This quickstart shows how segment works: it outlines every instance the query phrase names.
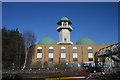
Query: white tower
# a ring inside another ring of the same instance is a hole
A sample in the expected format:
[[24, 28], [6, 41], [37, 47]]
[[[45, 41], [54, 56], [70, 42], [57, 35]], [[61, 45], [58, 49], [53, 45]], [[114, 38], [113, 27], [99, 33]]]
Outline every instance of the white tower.
[[71, 26], [70, 25], [72, 24], [70, 20], [66, 17], [62, 17], [64, 18], [60, 18], [62, 19], [56, 23], [60, 26], [57, 28], [57, 30], [59, 33], [59, 42], [56, 44], [72, 44], [74, 43], [70, 41], [70, 32], [73, 30]]

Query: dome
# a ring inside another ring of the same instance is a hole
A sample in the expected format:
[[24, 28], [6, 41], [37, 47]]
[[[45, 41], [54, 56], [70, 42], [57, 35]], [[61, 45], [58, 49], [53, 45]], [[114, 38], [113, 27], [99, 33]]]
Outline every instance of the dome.
[[66, 17], [62, 17], [61, 20], [70, 20]]
[[69, 22], [67, 23], [72, 24], [72, 23], [67, 17], [63, 17], [60, 19], [61, 20], [57, 22], [57, 24], [61, 24], [62, 21]]
[[38, 43], [39, 44], [43, 44], [48, 45], [52, 44], [55, 45], [56, 44], [56, 40], [55, 42], [52, 38], [45, 38], [41, 39]]
[[88, 38], [83, 38], [79, 39], [76, 43], [78, 45], [92, 45], [96, 43], [92, 42], [94, 41]]

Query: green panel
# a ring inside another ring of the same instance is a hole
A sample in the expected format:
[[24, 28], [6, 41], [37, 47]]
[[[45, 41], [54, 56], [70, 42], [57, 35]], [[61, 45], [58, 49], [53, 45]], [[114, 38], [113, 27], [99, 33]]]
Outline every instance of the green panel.
[[55, 45], [56, 44], [56, 40], [55, 42], [52, 38], [45, 38], [41, 39], [38, 43], [38, 44], [42, 44], [45, 45], [43, 44], [48, 45], [52, 44]]
[[79, 40], [75, 43], [78, 45], [92, 45], [96, 43], [92, 42], [94, 41], [88, 38], [83, 38]]

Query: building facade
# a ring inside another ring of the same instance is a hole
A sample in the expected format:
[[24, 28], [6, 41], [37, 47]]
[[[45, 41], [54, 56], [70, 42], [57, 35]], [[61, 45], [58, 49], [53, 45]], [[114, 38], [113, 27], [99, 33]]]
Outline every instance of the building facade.
[[74, 45], [70, 38], [70, 32], [73, 30], [71, 26], [72, 22], [65, 17], [64, 17], [59, 21], [57, 22], [58, 26], [57, 30], [59, 33], [59, 42], [54, 41], [54, 39], [48, 38], [44, 38], [39, 41], [38, 44], [31, 46], [34, 47], [32, 54], [31, 61], [30, 61], [31, 63], [29, 64], [34, 65], [40, 62], [42, 64], [46, 63], [44, 62], [50, 63], [54, 63], [52, 64], [59, 63], [66, 63], [66, 64], [70, 63], [74, 64], [75, 63], [79, 64], [82, 63], [94, 63], [94, 56], [95, 52], [96, 52], [100, 49], [104, 47], [106, 47], [109, 45], [95, 45], [95, 44], [91, 39], [87, 38], [83, 38], [77, 41]]

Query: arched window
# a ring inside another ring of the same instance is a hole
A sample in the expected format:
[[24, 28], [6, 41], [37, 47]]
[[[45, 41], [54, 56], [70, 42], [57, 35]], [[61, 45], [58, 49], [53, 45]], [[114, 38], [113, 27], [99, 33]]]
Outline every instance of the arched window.
[[42, 49], [42, 47], [38, 47], [37, 49]]
[[78, 57], [77, 53], [73, 53], [73, 58], [78, 58]]
[[54, 53], [53, 55], [53, 53], [49, 53], [48, 58], [49, 56], [48, 60], [49, 62], [53, 62]]
[[48, 56], [48, 60], [49, 62], [53, 62], [54, 53], [53, 55], [54, 51], [54, 47], [50, 46], [48, 52], [49, 52]]
[[49, 48], [50, 49], [54, 49], [51, 45]]
[[54, 48], [51, 46], [50, 45], [48, 52], [50, 53], [54, 53]]
[[88, 53], [92, 53], [93, 51], [92, 52], [92, 47], [88, 47]]
[[73, 48], [72, 52], [75, 53], [79, 52], [77, 51], [77, 47], [73, 47]]
[[88, 53], [88, 58], [93, 58], [93, 53]]
[[89, 46], [88, 49], [88, 61], [93, 61], [93, 54], [92, 47]]
[[88, 49], [92, 49], [93, 48], [89, 46]]
[[65, 53], [61, 53], [61, 57], [60, 61], [63, 62], [67, 61], [66, 60], [66, 54]]
[[38, 53], [37, 56], [37, 58], [42, 58], [42, 53]]
[[65, 47], [61, 47], [61, 49], [67, 49]]
[[60, 61], [63, 62], [67, 61], [66, 60], [66, 53], [65, 55], [66, 51], [66, 48], [65, 47], [61, 47], [60, 51], [61, 53], [61, 57]]
[[42, 61], [42, 53], [37, 53], [37, 60], [35, 61], [40, 62]]
[[42, 47], [38, 47], [37, 49], [37, 53], [42, 53]]
[[62, 53], [66, 53], [66, 48], [65, 47], [61, 47], [60, 53], [61, 52]]
[[77, 49], [77, 47], [73, 47], [73, 49]]

